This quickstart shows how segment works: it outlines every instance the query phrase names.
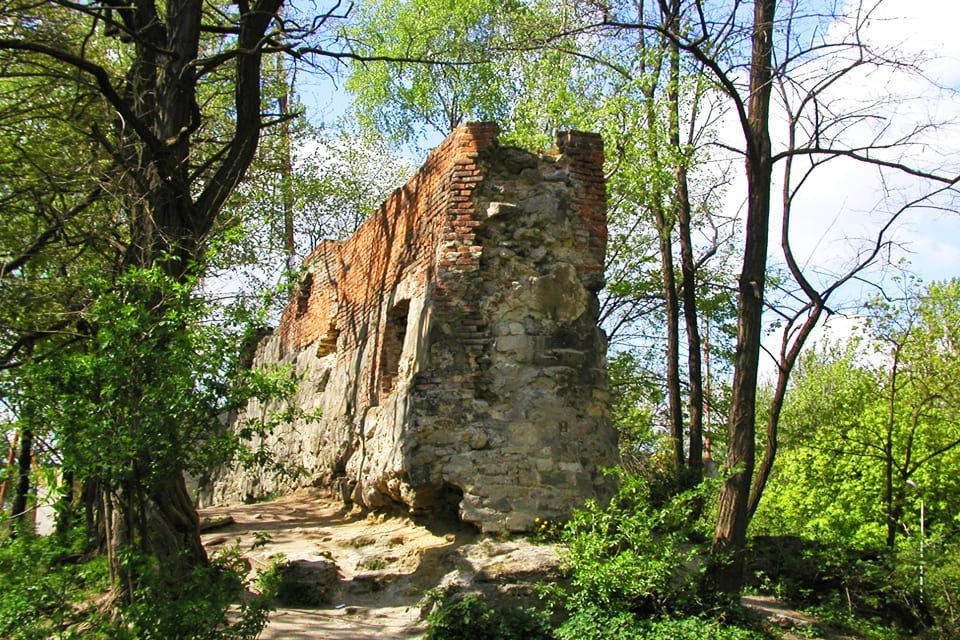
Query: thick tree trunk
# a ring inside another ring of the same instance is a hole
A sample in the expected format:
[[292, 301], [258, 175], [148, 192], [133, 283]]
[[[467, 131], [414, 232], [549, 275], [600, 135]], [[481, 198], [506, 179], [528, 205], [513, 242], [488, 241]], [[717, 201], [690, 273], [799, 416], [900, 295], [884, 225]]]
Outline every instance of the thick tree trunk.
[[106, 535], [105, 520], [99, 482], [95, 480], [89, 480], [83, 484], [81, 497], [84, 511], [84, 525], [87, 545], [86, 550], [101, 553], [106, 552]]
[[194, 502], [188, 492], [182, 473], [178, 471], [165, 477], [161, 482], [155, 483], [149, 497], [148, 510], [145, 520], [147, 528], [142, 534], [149, 537], [152, 554], [162, 561], [182, 559], [188, 567], [206, 563], [207, 556], [200, 539], [199, 519]]
[[[283, 0], [263, 0], [241, 4], [235, 66], [234, 134], [204, 185], [195, 180], [190, 164], [191, 134], [201, 124], [197, 96], [197, 60], [199, 52], [203, 3], [199, 0], [171, 0], [160, 13], [150, 1], [116, 10], [135, 36], [136, 54], [127, 76], [129, 109], [133, 116], [119, 132], [131, 201], [131, 241], [123, 261], [125, 268], [160, 268], [172, 279], [183, 282], [202, 271], [202, 251], [219, 212], [254, 157], [261, 125], [260, 82], [263, 39]], [[199, 538], [199, 519], [184, 482], [180, 459], [154, 459], [148, 449], [131, 462], [133, 475], [120, 486], [101, 487], [100, 508], [116, 601], [129, 601], [138, 578], [135, 567], [121, 561], [125, 551], [134, 551], [155, 560], [163, 579], [175, 581], [187, 579], [190, 569], [208, 560]], [[157, 300], [150, 307], [160, 323], [167, 307], [159, 291]], [[163, 434], [172, 442], [177, 434]]]
[[138, 571], [138, 566], [124, 561], [125, 552], [133, 551], [156, 563], [154, 569], [162, 581], [172, 585], [183, 584], [190, 579], [190, 573], [193, 568], [205, 564], [208, 560], [199, 535], [199, 518], [181, 473], [176, 471], [151, 484], [149, 490], [134, 479], [126, 483], [122, 489], [102, 495], [107, 554], [110, 567], [113, 587], [112, 596], [115, 602], [130, 602], [137, 584], [143, 576]]
[[755, 3], [750, 81], [750, 95], [746, 127], [747, 153], [748, 200], [744, 257], [739, 283], [737, 350], [735, 354], [725, 480], [721, 489], [713, 548], [716, 558], [713, 575], [718, 588], [730, 593], [738, 592], [742, 585], [743, 553], [749, 521], [747, 508], [755, 464], [755, 423], [756, 393], [762, 329], [762, 318], [768, 244], [772, 164], [769, 131], [769, 115], [772, 43], [775, 0], [759, 0]]
[[[73, 66], [84, 82], [96, 87], [109, 111], [117, 114], [112, 131], [95, 130], [95, 138], [103, 143], [115, 163], [98, 177], [98, 190], [111, 193], [128, 224], [127, 243], [117, 261], [121, 270], [162, 269], [166, 275], [184, 285], [203, 273], [204, 249], [219, 213], [253, 160], [262, 126], [261, 99], [261, 65], [264, 48], [272, 46], [269, 31], [283, 0], [254, 0], [236, 3], [234, 11], [216, 14], [212, 24], [203, 25], [206, 4], [201, 0], [140, 0], [132, 3], [74, 4], [79, 21], [110, 16], [104, 35], [118, 35], [117, 56], [111, 56], [111, 68], [102, 67], [77, 43], [43, 43], [6, 39], [2, 48], [42, 56]], [[102, 537], [117, 592], [128, 597], [133, 593], [136, 567], [121, 561], [130, 551], [148, 555], [147, 571], [167, 560], [185, 570], [207, 560], [199, 540], [197, 515], [182, 478], [183, 461], [174, 456], [157, 460], [145, 438], [144, 448], [130, 463], [131, 477], [103, 474], [87, 486], [88, 527]], [[226, 81], [230, 73], [234, 84], [233, 102], [223, 115], [227, 129], [216, 151], [209, 152], [214, 140], [196, 141], [193, 137], [203, 123], [197, 83], [205, 77]], [[146, 335], [170, 321], [162, 291], [154, 299], [140, 298], [151, 311], [143, 331]], [[171, 406], [163, 436], [167, 443], [178, 442], [177, 410]], [[224, 35], [222, 51], [201, 51], [203, 31]], [[135, 377], [129, 381], [129, 397], [144, 397]], [[122, 79], [114, 76], [114, 64], [130, 63]], [[117, 428], [139, 427], [134, 416], [129, 425], [119, 416]], [[161, 347], [153, 355], [158, 364], [165, 355]]]

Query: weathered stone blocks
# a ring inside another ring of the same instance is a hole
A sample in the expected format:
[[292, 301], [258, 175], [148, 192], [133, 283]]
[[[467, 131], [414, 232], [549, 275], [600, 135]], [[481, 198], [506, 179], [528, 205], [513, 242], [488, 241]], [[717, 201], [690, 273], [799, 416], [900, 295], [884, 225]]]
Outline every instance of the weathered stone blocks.
[[[275, 332], [260, 344], [253, 366], [285, 363], [302, 377], [294, 403], [307, 410], [321, 409], [324, 416], [312, 422], [298, 419], [277, 429], [264, 444], [278, 459], [303, 469], [302, 475], [274, 477], [267, 473], [232, 470], [218, 476], [206, 489], [206, 499], [219, 502], [249, 498], [308, 484], [338, 489], [348, 499], [373, 508], [397, 503], [416, 513], [456, 509], [462, 519], [488, 531], [531, 529], [535, 518], [561, 518], [588, 498], [602, 496], [610, 489], [601, 469], [616, 462], [616, 439], [609, 422], [604, 335], [597, 325], [597, 292], [602, 285], [606, 233], [602, 143], [597, 135], [571, 132], [558, 135], [558, 154], [542, 156], [497, 145], [495, 124], [461, 126], [429, 156], [417, 176], [396, 192], [347, 242], [323, 242], [305, 262], [306, 276]], [[237, 421], [278, 409], [252, 402]]]

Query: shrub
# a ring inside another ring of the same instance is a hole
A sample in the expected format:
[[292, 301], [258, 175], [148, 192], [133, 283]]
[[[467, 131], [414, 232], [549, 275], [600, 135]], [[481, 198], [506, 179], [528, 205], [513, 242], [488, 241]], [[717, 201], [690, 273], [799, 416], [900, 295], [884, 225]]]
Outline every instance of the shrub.
[[709, 494], [714, 490], [711, 481], [682, 492], [677, 488], [690, 483], [682, 478], [670, 488], [664, 480], [635, 475], [621, 475], [621, 488], [607, 507], [592, 503], [572, 518], [564, 532], [572, 588], [554, 597], [570, 615], [555, 634], [561, 640], [752, 640], [765, 637], [762, 633], [734, 621], [732, 616], [743, 611], [738, 604], [714, 591], [706, 578], [709, 555], [709, 524], [701, 517]]
[[766, 636], [758, 631], [737, 626], [724, 624], [716, 620], [706, 620], [694, 617], [646, 621], [640, 625], [640, 634], [636, 638], [646, 640], [761, 640]]
[[237, 611], [231, 612], [232, 605], [237, 602], [244, 590], [247, 565], [236, 550], [228, 550], [212, 559], [208, 566], [194, 568], [189, 579], [174, 586], [163, 581], [163, 572], [142, 572], [152, 578], [137, 588], [132, 603], [123, 609], [121, 622], [112, 628], [113, 637], [143, 640], [179, 639], [200, 640], [251, 640], [258, 637], [267, 620], [269, 596], [253, 599], [240, 603]]
[[[945, 541], [937, 534], [926, 540], [925, 556], [921, 559], [916, 544], [905, 545], [892, 560], [893, 566], [889, 574], [889, 588], [900, 606], [908, 609], [925, 629], [924, 637], [934, 639], [949, 639], [960, 638], [960, 541]], [[919, 583], [921, 565], [924, 572], [924, 590], [920, 592]]]
[[865, 551], [845, 548], [795, 536], [755, 536], [750, 540], [745, 571], [747, 587], [797, 604], [818, 605], [836, 593], [847, 593], [854, 594], [862, 591], [874, 572], [869, 570], [881, 556], [880, 551]]
[[235, 606], [245, 586], [246, 565], [235, 551], [214, 557], [209, 566], [196, 568], [189, 578], [174, 585], [162, 581], [163, 571], [143, 571], [149, 578], [135, 587], [133, 601], [114, 617], [106, 616], [103, 597], [109, 590], [109, 571], [105, 557], [86, 557], [79, 552], [80, 545], [69, 545], [57, 538], [26, 535], [0, 544], [0, 637], [16, 640], [38, 640], [51, 637], [114, 640], [243, 640], [257, 638], [265, 623], [268, 611], [267, 598], [256, 598]]
[[[891, 638], [923, 632], [923, 638], [948, 639], [960, 638], [960, 544], [941, 540], [937, 535], [926, 540], [925, 556], [921, 562], [918, 540], [912, 539], [894, 552], [885, 549], [866, 551], [825, 544], [791, 536], [755, 537], [751, 544], [750, 586], [789, 601], [812, 612], [825, 623], [849, 629], [865, 638]], [[925, 589], [920, 592], [920, 564], [924, 567]]]
[[726, 624], [717, 620], [708, 620], [696, 617], [664, 618], [645, 619], [628, 612], [611, 613], [594, 608], [578, 609], [557, 632], [557, 640], [759, 640], [763, 640], [766, 636], [759, 631], [734, 625]]
[[933, 552], [928, 555], [926, 570], [926, 603], [936, 629], [937, 638], [960, 638], [960, 543], [955, 542], [938, 548], [934, 547]]
[[592, 502], [568, 522], [564, 538], [569, 550], [568, 559], [573, 589], [565, 603], [570, 611], [595, 607], [613, 613], [624, 611], [643, 614], [702, 611], [713, 597], [702, 588], [705, 569], [706, 537], [698, 516], [702, 504], [704, 489], [699, 488], [678, 494], [658, 507], [652, 506], [649, 484], [638, 476], [623, 476], [621, 488], [606, 508]]
[[72, 604], [91, 599], [93, 595], [106, 589], [108, 581], [108, 568], [103, 558], [79, 563], [80, 556], [73, 547], [54, 537], [41, 538], [30, 535], [22, 535], [0, 543], [0, 637], [16, 640], [30, 640], [48, 638], [82, 619], [82, 615]]
[[433, 595], [428, 598], [429, 613], [426, 618], [427, 626], [426, 640], [548, 640], [552, 638], [546, 612], [527, 607], [508, 608], [495, 606], [473, 594], [459, 594], [451, 589]]

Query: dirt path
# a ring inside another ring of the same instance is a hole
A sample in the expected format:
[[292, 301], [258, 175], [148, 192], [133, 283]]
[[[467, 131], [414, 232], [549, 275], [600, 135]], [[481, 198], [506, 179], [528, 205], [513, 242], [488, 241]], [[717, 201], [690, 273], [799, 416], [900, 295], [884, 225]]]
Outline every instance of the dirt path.
[[[339, 579], [326, 605], [314, 608], [277, 608], [260, 638], [267, 640], [406, 640], [423, 636], [420, 607], [425, 593], [432, 588], [454, 586], [478, 590], [495, 597], [533, 600], [535, 582], [557, 578], [560, 563], [555, 546], [534, 544], [524, 539], [500, 539], [481, 535], [466, 527], [424, 526], [406, 517], [366, 514], [344, 509], [339, 502], [315, 492], [294, 494], [270, 502], [200, 510], [206, 521], [231, 517], [234, 522], [201, 535], [208, 552], [236, 545], [251, 563], [252, 573], [267, 568], [280, 553], [288, 560], [331, 560], [336, 564]], [[769, 597], [747, 596], [742, 603], [766, 617], [784, 640], [811, 638], [814, 620]], [[849, 640], [847, 636], [827, 634], [833, 640]]]
[[536, 579], [557, 573], [559, 559], [554, 547], [521, 540], [499, 541], [464, 528], [427, 527], [404, 517], [392, 517], [347, 511], [337, 502], [316, 493], [300, 493], [264, 503], [204, 509], [200, 515], [207, 520], [232, 516], [233, 524], [203, 533], [202, 539], [209, 552], [235, 544], [250, 561], [253, 571], [265, 569], [279, 553], [289, 560], [333, 559], [339, 571], [339, 583], [325, 606], [314, 608], [282, 608], [274, 612], [261, 638], [268, 639], [403, 639], [421, 637], [420, 604], [427, 590], [440, 586], [484, 587], [508, 595], [528, 595]]

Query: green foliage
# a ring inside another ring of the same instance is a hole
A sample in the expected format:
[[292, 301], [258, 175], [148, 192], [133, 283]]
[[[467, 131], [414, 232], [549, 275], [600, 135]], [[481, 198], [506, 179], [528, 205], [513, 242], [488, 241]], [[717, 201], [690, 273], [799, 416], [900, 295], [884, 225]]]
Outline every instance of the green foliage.
[[836, 546], [832, 546], [793, 536], [754, 536], [748, 544], [745, 584], [749, 588], [794, 603], [819, 604], [823, 598], [845, 590], [858, 590], [867, 560], [876, 556]]
[[[90, 349], [73, 350], [32, 365], [26, 378], [31, 382], [22, 406], [22, 418], [53, 428], [64, 451], [65, 466], [114, 485], [131, 478], [131, 463], [143, 447], [148, 444], [156, 457], [197, 461], [190, 453], [216, 421], [214, 410], [223, 395], [217, 384], [217, 367], [224, 363], [208, 356], [211, 337], [202, 331], [192, 332], [185, 328], [199, 325], [196, 306], [184, 288], [157, 279], [157, 272], [131, 272], [114, 288], [105, 283], [95, 283], [96, 299], [87, 316], [89, 325], [97, 327]], [[158, 322], [151, 321], [156, 304], [165, 305]], [[181, 429], [187, 437], [179, 439]]]
[[646, 640], [760, 640], [766, 636], [755, 629], [742, 627], [737, 625], [726, 624], [713, 620], [704, 620], [700, 618], [690, 617], [686, 618], [651, 621], [641, 626], [642, 631], [640, 637]]
[[[247, 565], [235, 551], [229, 551], [213, 558], [209, 566], [195, 568], [189, 578], [174, 585], [146, 581], [139, 586], [133, 604], [121, 609], [118, 616], [112, 617], [102, 607], [109, 584], [109, 572], [105, 556], [90, 557], [82, 554], [83, 542], [74, 530], [68, 543], [57, 537], [22, 536], [0, 543], [0, 636], [14, 640], [38, 640], [46, 638], [92, 638], [106, 640], [246, 640], [258, 637], [269, 611], [270, 593], [237, 604], [246, 587]], [[141, 562], [145, 560], [130, 557], [127, 562]], [[146, 577], [163, 573], [143, 572]]]
[[535, 542], [545, 544], [550, 544], [560, 542], [563, 538], [565, 523], [561, 521], [557, 520], [542, 519], [538, 517], [534, 517], [534, 528], [530, 535], [531, 539]]
[[640, 619], [635, 615], [626, 612], [610, 616], [597, 609], [579, 611], [564, 624], [557, 634], [558, 640], [580, 640], [588, 638], [592, 640], [761, 640], [767, 636], [757, 630], [695, 617], [656, 619]]
[[570, 616], [556, 632], [557, 640], [578, 640], [582, 638], [589, 638], [593, 640], [631, 640], [637, 637], [638, 628], [640, 621], [636, 615], [626, 611], [612, 612], [596, 607], [582, 607], [572, 612]]
[[[881, 401], [876, 385], [880, 382], [872, 372], [858, 368], [856, 362], [860, 361], [857, 344], [852, 344], [844, 351], [811, 351], [801, 358], [781, 421], [783, 438], [776, 469], [754, 521], [755, 532], [779, 535], [795, 535], [849, 546], [872, 546], [880, 543], [883, 536], [881, 503], [875, 496], [882, 484], [881, 467], [869, 464], [869, 460], [861, 456], [843, 454], [852, 430], [864, 417], [867, 404]], [[874, 499], [863, 499], [870, 493], [874, 493]]]
[[638, 475], [621, 474], [621, 488], [606, 508], [593, 503], [574, 516], [567, 526], [564, 539], [568, 547], [567, 561], [571, 577], [571, 589], [554, 596], [570, 616], [555, 633], [562, 640], [585, 638], [608, 640], [645, 639], [656, 640], [696, 638], [751, 640], [764, 636], [747, 624], [732, 621], [730, 616], [740, 611], [736, 604], [724, 600], [712, 590], [706, 576], [709, 553], [706, 521], [701, 517], [707, 497], [715, 489], [708, 483], [684, 492]]
[[[280, 128], [266, 130], [257, 160], [231, 200], [223, 222], [225, 237], [214, 257], [217, 271], [236, 275], [240, 292], [255, 298], [283, 283], [283, 273], [290, 267], [294, 269], [321, 241], [346, 239], [413, 173], [414, 167], [393, 150], [379, 137], [365, 133], [351, 133], [344, 127], [325, 129], [311, 126], [301, 118], [291, 123], [287, 131]], [[288, 267], [287, 223], [292, 225], [295, 244], [295, 264]], [[274, 308], [287, 302], [291, 292], [286, 288], [276, 298]]]
[[613, 399], [613, 422], [621, 434], [621, 455], [627, 459], [652, 452], [659, 438], [654, 432], [655, 410], [664, 401], [661, 381], [651, 374], [651, 363], [643, 360], [641, 355], [625, 351], [611, 355], [608, 361], [608, 372]]
[[[242, 451], [243, 439], [261, 435], [269, 420], [235, 435], [219, 420], [222, 413], [244, 405], [249, 398], [287, 397], [296, 389], [296, 380], [285, 371], [267, 372], [239, 369], [236, 362], [243, 329], [209, 321], [210, 307], [194, 294], [194, 283], [180, 284], [168, 278], [158, 269], [128, 271], [117, 283], [95, 282], [90, 285], [97, 297], [83, 319], [93, 329], [89, 344], [27, 365], [20, 373], [19, 420], [50, 431], [61, 449], [64, 469], [74, 472], [79, 480], [95, 479], [109, 487], [132, 481], [151, 487], [157, 474], [169, 472], [161, 461], [176, 460], [181, 468], [197, 474], [228, 461]], [[136, 467], [146, 451], [156, 465]]]
[[[425, 123], [444, 134], [466, 120], [503, 120], [513, 93], [512, 76], [504, 65], [491, 62], [488, 47], [523, 11], [523, 3], [480, 0], [461, 2], [457, 0], [425, 1], [382, 0], [364, 5], [348, 35], [360, 55], [405, 59], [411, 62], [372, 61], [354, 66], [345, 87], [354, 94], [361, 124], [400, 142], [411, 142], [418, 136], [418, 124]], [[442, 64], [416, 64], [417, 60], [438, 62]]]
[[[832, 627], [868, 640], [883, 640], [918, 635], [924, 638], [955, 638], [960, 630], [960, 610], [956, 605], [960, 580], [960, 544], [937, 535], [925, 540], [923, 558], [920, 553], [919, 539], [911, 538], [894, 552], [883, 550], [866, 551], [789, 536], [777, 538], [754, 537], [748, 550], [748, 588], [772, 595], [809, 613], [818, 620], [818, 627]], [[924, 589], [920, 587], [921, 574], [924, 580]]]
[[955, 279], [918, 290], [909, 282], [903, 299], [872, 302], [862, 336], [844, 344], [824, 346], [802, 358], [784, 411], [782, 449], [776, 470], [754, 522], [755, 530], [779, 535], [797, 533], [808, 540], [802, 553], [778, 554], [789, 558], [775, 571], [769, 571], [767, 588], [811, 607], [821, 620], [851, 630], [861, 637], [883, 639], [921, 632], [924, 638], [957, 637], [958, 522], [954, 506], [960, 494], [956, 470], [960, 462], [960, 418], [958, 398], [960, 342], [960, 281]]
[[[298, 383], [287, 371], [260, 372], [241, 367], [237, 355], [245, 334], [242, 326], [211, 321], [211, 307], [195, 294], [195, 282], [178, 283], [157, 268], [128, 271], [114, 283], [98, 279], [86, 284], [97, 296], [82, 318], [88, 330], [86, 340], [47, 358], [29, 362], [17, 371], [16, 404], [18, 425], [31, 427], [57, 446], [60, 469], [80, 485], [102, 491], [96, 500], [131, 499], [144, 506], [148, 500], [170, 499], [174, 479], [184, 470], [199, 474], [236, 458], [262, 464], [275, 464], [259, 450], [247, 451], [250, 441], [262, 440], [275, 422], [269, 411], [237, 432], [230, 430], [221, 417], [255, 397], [264, 401], [289, 397]], [[146, 514], [124, 513], [126, 538], [119, 540], [113, 577], [115, 588], [122, 576], [126, 594], [123, 627], [137, 638], [205, 637], [198, 631], [177, 631], [210, 625], [236, 596], [240, 566], [233, 560], [217, 560], [210, 565], [184, 562], [182, 555], [158, 553], [150, 559], [142, 557], [157, 539], [155, 524]], [[88, 517], [94, 526], [110, 517], [88, 505]], [[260, 614], [251, 609], [247, 621]]]
[[896, 559], [887, 555], [862, 559], [845, 567], [846, 574], [838, 577], [843, 586], [824, 589], [816, 593], [809, 593], [802, 599], [794, 602], [794, 606], [801, 608], [817, 620], [815, 628], [827, 628], [867, 640], [891, 640], [895, 638], [914, 637], [920, 630], [920, 619], [903, 598], [916, 596], [903, 590], [896, 583], [894, 569]]
[[836, 543], [829, 544], [789, 536], [780, 538], [759, 537], [752, 539], [748, 552], [748, 586], [762, 593], [769, 594], [811, 614], [818, 622], [817, 626], [842, 628], [865, 638], [886, 638], [899, 637], [891, 629], [903, 634], [917, 632], [922, 616], [918, 608], [910, 603], [916, 603], [918, 594], [915, 570], [912, 581], [900, 583], [897, 578], [898, 568], [904, 561], [893, 554], [847, 548]]
[[954, 471], [960, 464], [960, 340], [956, 327], [960, 324], [960, 280], [929, 285], [924, 292], [911, 292], [897, 304], [874, 302], [864, 337], [852, 339], [843, 345], [826, 345], [805, 355], [799, 363], [781, 420], [782, 450], [754, 524], [756, 532], [777, 535], [792, 534], [845, 547], [875, 547], [893, 544], [905, 534], [914, 539], [918, 535], [921, 498], [924, 502], [927, 532], [955, 526], [953, 505], [960, 496], [960, 480]]
[[707, 603], [709, 594], [703, 589], [706, 530], [698, 517], [705, 491], [702, 487], [668, 498], [665, 503], [654, 499], [649, 482], [644, 477], [623, 475], [621, 488], [606, 508], [592, 502], [570, 520], [567, 526], [568, 559], [574, 590], [566, 604], [574, 610], [596, 607], [615, 614], [623, 611], [660, 614], [701, 610]]
[[431, 609], [426, 618], [427, 628], [425, 640], [547, 640], [552, 637], [546, 613], [527, 607], [497, 607], [473, 594], [461, 594], [449, 590], [431, 594], [426, 603]]
[[416, 167], [396, 154], [381, 138], [363, 132], [355, 134], [342, 129], [339, 133], [317, 131], [311, 148], [303, 150], [298, 158], [296, 169], [297, 198], [296, 203], [298, 230], [307, 249], [311, 249], [324, 240], [347, 238], [399, 187], [410, 177]]
[[58, 538], [24, 535], [0, 543], [0, 637], [16, 640], [36, 640], [51, 637], [56, 629], [63, 629], [76, 622], [86, 614], [75, 610], [74, 605], [90, 606], [84, 603], [108, 586], [108, 570], [105, 557], [86, 562], [77, 562], [80, 558], [76, 545], [64, 546]]
[[[876, 626], [892, 627], [926, 638], [947, 640], [960, 637], [960, 552], [960, 541], [938, 534], [925, 539], [922, 555], [918, 538], [912, 538], [892, 553], [882, 556], [861, 574], [867, 577], [865, 581], [872, 589], [868, 592], [862, 589], [854, 592], [856, 612], [861, 620], [874, 621]], [[852, 621], [850, 625], [856, 625], [858, 621]]]
[[917, 554], [901, 564], [899, 579], [900, 583], [915, 584], [919, 576], [919, 567], [924, 566], [925, 587], [923, 594], [925, 611], [931, 618], [931, 637], [944, 639], [960, 637], [960, 541], [945, 542], [940, 538], [928, 542], [923, 560]]
[[[229, 610], [246, 588], [247, 564], [236, 551], [228, 551], [213, 558], [209, 566], [195, 567], [187, 580], [174, 585], [158, 581], [148, 581], [139, 585], [132, 604], [123, 609], [121, 619], [113, 624], [111, 630], [113, 637], [143, 640], [178, 638], [194, 640], [246, 640], [258, 637], [267, 620], [271, 598], [268, 594], [240, 602], [236, 612]], [[149, 576], [162, 575], [164, 572], [142, 572], [138, 574]]]

